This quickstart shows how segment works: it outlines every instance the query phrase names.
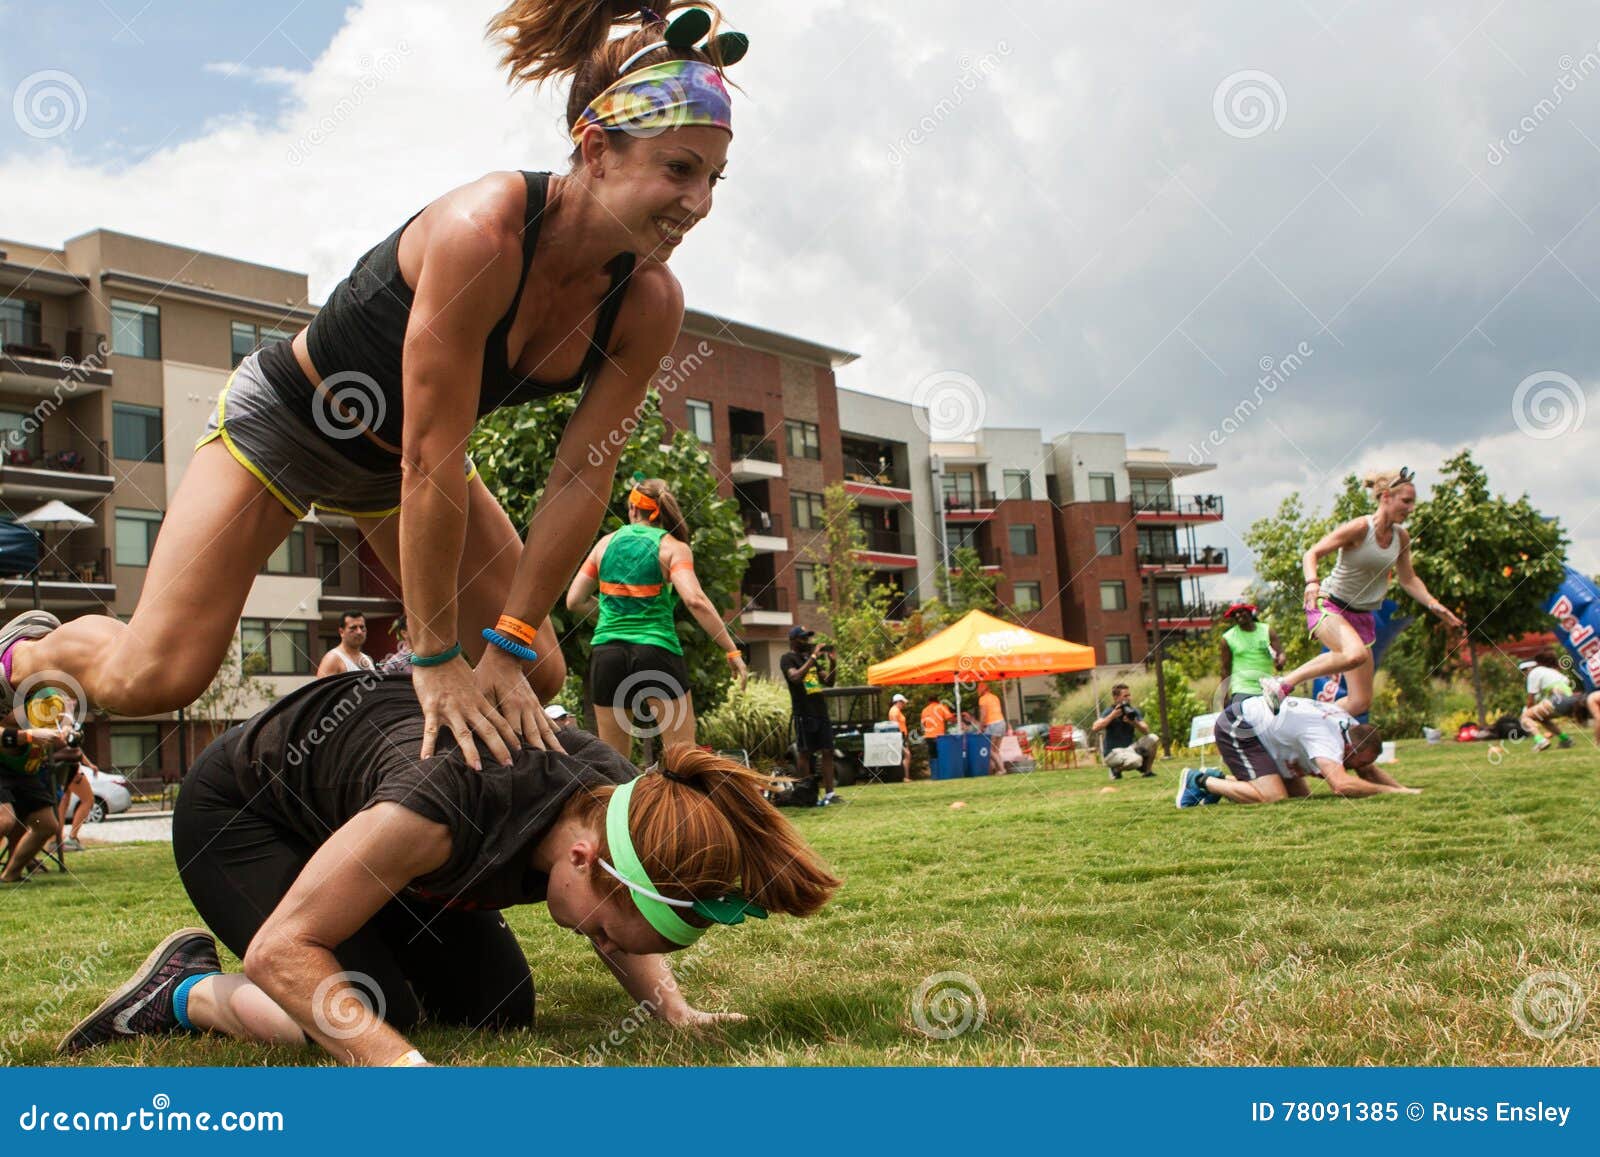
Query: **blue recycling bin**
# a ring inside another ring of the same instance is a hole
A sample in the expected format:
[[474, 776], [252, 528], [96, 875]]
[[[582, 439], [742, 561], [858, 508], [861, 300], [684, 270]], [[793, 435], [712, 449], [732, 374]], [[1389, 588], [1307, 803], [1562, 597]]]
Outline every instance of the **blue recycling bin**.
[[939, 780], [961, 778], [966, 774], [965, 741], [966, 737], [960, 734], [935, 737], [937, 759], [931, 770], [933, 779]]
[[970, 734], [965, 736], [966, 743], [965, 776], [970, 777], [990, 775], [991, 739], [987, 734]]

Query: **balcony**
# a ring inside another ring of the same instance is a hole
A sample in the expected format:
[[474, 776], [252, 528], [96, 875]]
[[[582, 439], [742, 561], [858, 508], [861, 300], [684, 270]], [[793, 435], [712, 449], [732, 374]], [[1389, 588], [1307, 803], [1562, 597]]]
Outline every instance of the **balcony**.
[[947, 493], [943, 496], [946, 522], [970, 522], [987, 520], [994, 512], [999, 500], [995, 492], [977, 491], [961, 493]]
[[[1155, 617], [1158, 629], [1165, 631], [1174, 630], [1207, 630], [1221, 617], [1227, 608], [1223, 604], [1200, 601], [1191, 603], [1171, 602], [1158, 604]], [[1149, 623], [1151, 614], [1148, 602], [1141, 605], [1143, 621]]]
[[859, 505], [889, 507], [911, 504], [913, 497], [909, 477], [892, 452], [892, 447], [885, 446], [878, 454], [862, 453], [862, 448], [847, 438], [843, 444], [844, 488]]
[[[116, 600], [116, 585], [110, 581], [110, 548], [71, 549], [68, 540], [47, 547], [40, 564], [38, 588], [41, 608], [51, 611], [89, 609], [102, 610]], [[0, 580], [0, 594], [10, 609], [32, 606], [33, 582], [31, 576], [10, 576]]]
[[788, 592], [784, 589], [770, 584], [758, 590], [746, 589], [740, 591], [744, 602], [740, 612], [740, 620], [743, 626], [754, 626], [790, 627], [795, 622], [789, 608]]
[[1224, 548], [1204, 547], [1193, 553], [1165, 549], [1157, 550], [1140, 547], [1137, 552], [1140, 574], [1175, 574], [1198, 575], [1228, 573], [1228, 551]]
[[745, 509], [741, 511], [745, 533], [745, 541], [757, 554], [770, 553], [774, 554], [788, 552], [789, 544], [784, 532], [781, 515], [759, 510]]
[[780, 478], [784, 475], [775, 443], [763, 435], [734, 432], [731, 437], [731, 477], [734, 482], [756, 482]]
[[108, 366], [109, 348], [105, 335], [82, 330], [47, 327], [8, 320], [0, 322], [0, 391], [51, 399], [58, 405], [71, 394], [104, 391], [112, 385], [112, 373]]
[[10, 445], [10, 433], [0, 437], [0, 495], [9, 500], [44, 502], [54, 498], [67, 500], [100, 498], [110, 494], [115, 486], [115, 479], [110, 472], [107, 444], [99, 441], [91, 454], [68, 448], [48, 450]]
[[[978, 555], [982, 570], [995, 573], [1001, 569], [1002, 563], [999, 551], [995, 546], [988, 544], [963, 544], [958, 548], [972, 551]], [[945, 565], [954, 573], [960, 573], [960, 568], [954, 565], [953, 551], [951, 555], [947, 555]]]
[[1224, 505], [1222, 496], [1213, 494], [1188, 496], [1159, 495], [1132, 499], [1135, 520], [1142, 523], [1204, 522], [1217, 522], [1224, 518]]
[[864, 546], [857, 558], [861, 565], [877, 570], [902, 570], [916, 567], [917, 561], [914, 537], [901, 531], [875, 528], [863, 528]]

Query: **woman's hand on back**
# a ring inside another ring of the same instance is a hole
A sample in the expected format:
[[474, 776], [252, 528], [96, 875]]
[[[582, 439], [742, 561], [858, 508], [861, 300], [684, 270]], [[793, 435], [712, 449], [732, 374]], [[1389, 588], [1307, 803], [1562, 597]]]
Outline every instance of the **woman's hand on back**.
[[539, 750], [560, 750], [553, 727], [539, 699], [531, 689], [519, 660], [496, 647], [491, 646], [486, 649], [475, 670], [476, 684], [484, 699], [495, 707], [514, 733], [526, 746]]
[[483, 769], [475, 738], [482, 740], [490, 755], [503, 766], [511, 762], [510, 751], [518, 747], [517, 733], [479, 688], [472, 669], [462, 657], [436, 667], [417, 667], [413, 669], [413, 685], [423, 710], [425, 724], [421, 758], [433, 756], [440, 727], [446, 728], [453, 734], [469, 765], [476, 770]]

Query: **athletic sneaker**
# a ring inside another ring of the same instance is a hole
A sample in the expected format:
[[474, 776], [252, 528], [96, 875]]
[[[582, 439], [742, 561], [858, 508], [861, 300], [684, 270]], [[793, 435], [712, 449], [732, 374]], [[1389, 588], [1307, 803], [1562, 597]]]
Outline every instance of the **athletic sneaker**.
[[1573, 740], [1568, 736], [1564, 734], [1559, 737], [1558, 746], [1564, 750], [1574, 747]]
[[[24, 640], [35, 640], [43, 637], [61, 625], [59, 619], [52, 614], [42, 611], [29, 611], [12, 618], [0, 632], [0, 657], [15, 643]], [[6, 675], [4, 666], [0, 663], [0, 698], [9, 705], [14, 698], [14, 688]]]
[[83, 846], [78, 839], [69, 836], [62, 845], [65, 850], [80, 852], [84, 850]]
[[186, 977], [221, 972], [214, 938], [207, 930], [188, 927], [170, 935], [157, 946], [131, 978], [107, 998], [92, 1014], [76, 1025], [58, 1045], [57, 1055], [76, 1053], [115, 1040], [170, 1033], [180, 1028], [174, 1012], [174, 989]]
[[1532, 749], [1536, 753], [1548, 750], [1551, 746], [1550, 740], [1546, 738], [1540, 738], [1534, 745]]
[[818, 806], [829, 806], [838, 803], [844, 802], [836, 791], [829, 791], [822, 796], [819, 802]]
[[1282, 680], [1275, 677], [1270, 677], [1260, 681], [1261, 693], [1272, 713], [1277, 714], [1284, 698], [1292, 688]]
[[1183, 774], [1175, 798], [1175, 806], [1180, 809], [1201, 806], [1204, 802], [1205, 791], [1197, 785], [1196, 781], [1201, 773], [1195, 769], [1186, 769]]

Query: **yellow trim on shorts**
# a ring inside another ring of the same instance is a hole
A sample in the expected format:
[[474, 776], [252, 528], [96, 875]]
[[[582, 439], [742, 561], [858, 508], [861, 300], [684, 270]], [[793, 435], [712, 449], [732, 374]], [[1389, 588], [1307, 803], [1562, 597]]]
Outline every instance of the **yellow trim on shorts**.
[[220, 437], [223, 444], [236, 461], [258, 480], [296, 519], [304, 518], [309, 511], [297, 507], [267, 476], [264, 472], [245, 455], [234, 442], [225, 427], [225, 403], [226, 395], [237, 373], [237, 368], [230, 376], [227, 383], [219, 394], [217, 408], [217, 428], [202, 435], [195, 445], [196, 451], [208, 443]]

